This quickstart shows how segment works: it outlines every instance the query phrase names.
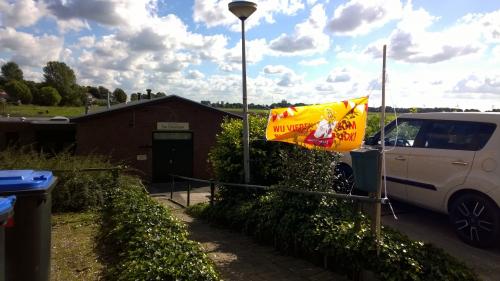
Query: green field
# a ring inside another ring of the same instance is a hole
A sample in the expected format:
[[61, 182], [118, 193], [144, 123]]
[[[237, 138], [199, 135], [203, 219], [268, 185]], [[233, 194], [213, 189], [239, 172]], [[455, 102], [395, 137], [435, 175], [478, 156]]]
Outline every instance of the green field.
[[[23, 117], [48, 117], [59, 116], [72, 117], [82, 115], [85, 113], [85, 109], [83, 106], [77, 107], [55, 106], [49, 106], [27, 105], [16, 105], [9, 104], [5, 105], [0, 105], [0, 116]], [[91, 110], [97, 110], [97, 107], [92, 107]]]
[[[269, 113], [269, 109], [250, 109], [248, 110], [250, 114], [264, 115], [268, 115]], [[237, 114], [241, 114], [243, 111], [243, 109], [241, 108], [216, 108], [223, 111], [234, 113]]]
[[[55, 106], [22, 105], [16, 105], [8, 104], [6, 105], [0, 105], [0, 116], [25, 117], [47, 117], [60, 116], [73, 117], [83, 115], [86, 109], [82, 106], [77, 107]], [[249, 109], [249, 113], [252, 114], [267, 116], [269, 113], [269, 109]], [[243, 109], [233, 108], [218, 108], [218, 109], [229, 112], [237, 114], [241, 114]], [[386, 113], [386, 117], [389, 121], [394, 119], [394, 113]], [[103, 107], [91, 106], [90, 112], [99, 110], [103, 109]], [[380, 113], [373, 113], [369, 112], [369, 118]]]

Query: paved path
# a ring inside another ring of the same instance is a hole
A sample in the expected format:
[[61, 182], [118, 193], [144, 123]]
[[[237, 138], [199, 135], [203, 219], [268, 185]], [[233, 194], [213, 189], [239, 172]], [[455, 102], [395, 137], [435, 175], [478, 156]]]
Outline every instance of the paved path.
[[450, 254], [463, 261], [475, 270], [483, 281], [496, 281], [500, 280], [500, 246], [487, 249], [481, 249], [472, 247], [460, 241], [454, 232], [447, 216], [409, 205], [398, 202], [393, 202], [395, 210], [398, 214], [399, 221], [394, 219], [388, 210], [385, 210], [385, 216], [382, 217], [382, 223], [397, 229], [406, 234], [413, 239], [431, 243], [443, 249]]
[[242, 234], [223, 229], [213, 227], [208, 224], [184, 214], [184, 209], [171, 202], [165, 197], [156, 195], [155, 198], [173, 210], [175, 215], [187, 224], [190, 234], [190, 238], [201, 243], [203, 248], [215, 263], [224, 280], [229, 281], [238, 281], [242, 280], [247, 281], [292, 281], [307, 280], [311, 281], [342, 280], [348, 280], [344, 278], [314, 265], [304, 260], [281, 255], [270, 247], [262, 246], [253, 242], [251, 238]]

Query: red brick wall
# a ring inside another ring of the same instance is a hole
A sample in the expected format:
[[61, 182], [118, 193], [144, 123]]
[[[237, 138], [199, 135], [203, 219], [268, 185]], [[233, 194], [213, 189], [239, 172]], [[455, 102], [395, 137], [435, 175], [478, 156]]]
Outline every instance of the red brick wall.
[[[173, 98], [158, 103], [146, 104], [121, 111], [110, 112], [87, 119], [77, 120], [77, 132], [76, 136], [77, 144], [76, 154], [99, 154], [110, 155], [114, 160], [121, 161], [144, 172], [146, 178], [151, 179], [152, 173], [152, 132], [156, 130], [156, 122], [189, 122], [189, 128], [193, 133], [193, 177], [208, 179], [212, 175], [207, 160], [208, 152], [215, 143], [215, 135], [220, 132], [220, 126], [225, 114], [181, 99]], [[142, 154], [147, 155], [147, 161], [138, 161], [136, 156]]]

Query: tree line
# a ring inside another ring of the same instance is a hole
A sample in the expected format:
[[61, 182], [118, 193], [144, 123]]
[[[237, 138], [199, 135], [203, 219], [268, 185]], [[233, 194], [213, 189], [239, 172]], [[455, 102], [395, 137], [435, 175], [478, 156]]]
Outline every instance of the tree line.
[[24, 79], [23, 72], [17, 63], [11, 61], [1, 65], [0, 87], [0, 91], [6, 91], [9, 101], [24, 104], [33, 104], [51, 106], [59, 105], [62, 106], [80, 106], [88, 103], [92, 101], [96, 102], [100, 100], [107, 102], [108, 95], [112, 103], [122, 103], [126, 101], [127, 97], [125, 91], [120, 88], [116, 88], [113, 92], [102, 86], [82, 86], [77, 84], [76, 80], [76, 76], [73, 70], [63, 62], [53, 61], [49, 61], [43, 68], [43, 82], [37, 82]]
[[[448, 107], [442, 107], [424, 108], [420, 107], [404, 108], [394, 108], [390, 106], [386, 106], [385, 112], [390, 113], [414, 113], [437, 112], [481, 112], [477, 109], [463, 109]], [[282, 100], [282, 101], [268, 105], [263, 105], [251, 103], [247, 105], [249, 109], [262, 109], [283, 108], [293, 106], [304, 106], [310, 104], [298, 103], [291, 103], [286, 100]], [[207, 100], [204, 100], [200, 102], [205, 105], [214, 107], [219, 108], [243, 108], [242, 103], [232, 103], [221, 101], [215, 102], [211, 102]], [[369, 107], [368, 110], [370, 112], [381, 112], [381, 107]], [[500, 109], [493, 109], [488, 112], [500, 112]]]

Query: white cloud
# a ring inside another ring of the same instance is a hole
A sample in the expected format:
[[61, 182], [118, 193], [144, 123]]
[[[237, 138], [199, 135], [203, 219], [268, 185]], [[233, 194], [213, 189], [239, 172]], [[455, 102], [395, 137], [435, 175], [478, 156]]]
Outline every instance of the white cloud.
[[[228, 4], [231, 0], [195, 0], [193, 11], [193, 18], [195, 22], [204, 24], [208, 27], [223, 26], [229, 26], [232, 31], [240, 31], [240, 20], [235, 17], [228, 9]], [[262, 22], [270, 23], [274, 23], [274, 15], [280, 14], [289, 15], [293, 15], [305, 7], [301, 0], [262, 0], [257, 3], [257, 9], [245, 23], [246, 29], [250, 29], [258, 25]]]
[[90, 48], [94, 46], [96, 37], [92, 35], [93, 36], [85, 36], [78, 38], [78, 42], [77, 47], [82, 48]]
[[499, 45], [495, 47], [491, 50], [492, 60], [500, 63], [500, 45]]
[[189, 79], [202, 79], [206, 76], [204, 74], [197, 70], [192, 70], [188, 71], [188, 72], [186, 76]]
[[284, 87], [290, 87], [300, 85], [303, 81], [303, 77], [302, 77], [298, 75], [293, 72], [287, 72], [289, 73], [284, 73], [280, 80], [278, 81], [277, 85]]
[[88, 20], [104, 25], [113, 27], [126, 26], [130, 28], [141, 26], [150, 19], [156, 8], [157, 0], [112, 0], [108, 1], [94, 0], [78, 1], [50, 0], [47, 7], [58, 20], [58, 24], [67, 21], [73, 21], [72, 26], [76, 28], [78, 26], [86, 26]]
[[[217, 61], [219, 68], [225, 71], [229, 72], [241, 69], [242, 53], [242, 46], [240, 41], [233, 48], [225, 50], [220, 50], [217, 52], [225, 54], [222, 59]], [[264, 55], [269, 53], [268, 45], [265, 39], [256, 39], [254, 40], [246, 41], [246, 60], [248, 64], [253, 64], [259, 62], [263, 59]]]
[[13, 2], [6, 0], [0, 0], [0, 26], [9, 27], [23, 27], [30, 26], [34, 24], [42, 17], [46, 14], [45, 5], [43, 1], [25, 0], [17, 0]]
[[[393, 59], [410, 63], [435, 63], [449, 60], [458, 57], [462, 57], [470, 55], [479, 54], [485, 49], [484, 43], [480, 41], [481, 29], [477, 26], [473, 26], [469, 24], [465, 24], [460, 21], [455, 25], [440, 31], [426, 31], [437, 19], [421, 8], [414, 11], [411, 1], [405, 6], [403, 20], [398, 23], [398, 27], [392, 32], [388, 39], [388, 56]], [[386, 43], [382, 40], [370, 45], [364, 52], [376, 58], [382, 56], [378, 47]]]
[[263, 69], [264, 73], [269, 74], [277, 74], [281, 73], [292, 72], [292, 70], [282, 65], [266, 65]]
[[19, 32], [12, 28], [9, 27], [5, 28], [0, 28], [0, 49], [8, 51], [12, 53], [10, 60], [14, 61], [22, 66], [28, 66], [39, 67], [52, 60], [58, 60], [63, 49], [63, 39], [55, 36], [49, 35], [35, 36], [29, 33]]
[[468, 14], [462, 18], [459, 22], [459, 24], [469, 27], [469, 30], [476, 32], [482, 36], [486, 43], [491, 43], [496, 44], [500, 43], [500, 9], [491, 13], [483, 14], [478, 13], [474, 14]]
[[306, 60], [302, 60], [298, 63], [301, 65], [306, 66], [317, 66], [326, 64], [329, 62], [324, 58], [316, 58], [318, 59]]
[[323, 31], [326, 24], [326, 16], [323, 5], [319, 4], [312, 8], [309, 18], [305, 21], [296, 25], [294, 34], [282, 34], [277, 38], [273, 40], [269, 43], [269, 47], [273, 50], [281, 54], [294, 55], [303, 55], [325, 52], [329, 47], [329, 37]]
[[338, 83], [347, 82], [351, 80], [351, 75], [348, 69], [344, 68], [340, 69], [341, 68], [337, 68], [332, 71], [331, 71], [326, 80], [327, 82], [332, 83]]
[[370, 1], [352, 0], [347, 3], [341, 5], [336, 8], [332, 19], [328, 24], [328, 29], [332, 32], [341, 35], [353, 36], [365, 34], [388, 23], [389, 21], [400, 18], [402, 14], [402, 3], [398, 0], [374, 0]]
[[491, 94], [495, 94], [500, 96], [500, 74], [496, 74], [498, 75], [482, 76], [480, 77], [476, 75], [472, 75], [459, 81], [452, 89], [453, 92], [462, 93], [476, 93]]

